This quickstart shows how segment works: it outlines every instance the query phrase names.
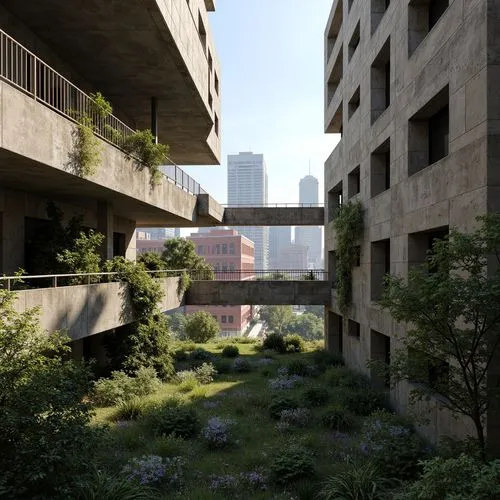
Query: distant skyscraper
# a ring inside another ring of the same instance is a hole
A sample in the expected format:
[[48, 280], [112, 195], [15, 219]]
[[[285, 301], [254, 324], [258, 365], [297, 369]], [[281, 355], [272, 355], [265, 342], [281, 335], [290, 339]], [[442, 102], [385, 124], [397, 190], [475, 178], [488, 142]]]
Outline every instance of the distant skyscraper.
[[291, 226], [274, 226], [269, 228], [269, 264], [271, 269], [277, 269], [284, 266], [283, 256], [282, 255], [283, 249], [290, 246], [292, 237]]
[[[297, 227], [295, 230], [295, 244], [308, 247], [308, 264], [313, 267], [319, 267], [321, 262], [322, 252], [322, 234], [321, 227]], [[319, 186], [318, 179], [311, 175], [307, 175], [299, 182], [299, 202], [302, 204], [318, 204], [319, 200]]]
[[[266, 167], [263, 154], [254, 154], [250, 152], [243, 152], [236, 155], [228, 155], [228, 204], [233, 206], [240, 205], [264, 205], [268, 203], [268, 180]], [[269, 227], [236, 227], [237, 231], [254, 242], [255, 248], [255, 269], [268, 269], [269, 240]]]

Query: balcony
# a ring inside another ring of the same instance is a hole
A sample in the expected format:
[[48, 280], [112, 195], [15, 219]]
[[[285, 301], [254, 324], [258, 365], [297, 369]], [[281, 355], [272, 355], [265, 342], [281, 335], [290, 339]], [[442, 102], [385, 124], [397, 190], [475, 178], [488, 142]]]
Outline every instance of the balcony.
[[173, 162], [180, 164], [218, 164], [220, 160], [220, 141], [215, 132], [216, 115], [220, 118], [219, 99], [214, 100], [212, 109], [209, 103], [210, 81], [215, 81], [215, 74], [220, 75], [204, 2], [196, 15], [185, 0], [128, 0], [125, 9], [122, 2], [89, 0], [83, 9], [78, 2], [67, 0], [26, 0], [20, 3], [15, 0], [4, 0], [1, 7], [17, 18], [15, 22], [7, 22], [8, 30], [20, 42], [34, 52], [41, 46], [45, 46], [84, 81], [110, 98], [118, 109], [124, 110], [134, 128], [143, 129], [151, 126], [151, 101], [154, 96], [158, 103], [157, 121], [159, 141], [170, 145]]
[[[116, 213], [135, 221], [141, 225], [182, 224], [196, 219], [196, 195], [205, 193], [198, 183], [191, 178], [169, 159], [170, 164], [163, 168], [163, 181], [152, 189], [148, 172], [140, 168], [123, 153], [123, 138], [135, 133], [133, 129], [113, 115], [102, 118], [96, 111], [96, 104], [91, 97], [7, 34], [0, 29], [0, 120], [2, 131], [0, 146], [0, 184], [5, 187], [41, 193], [49, 193], [52, 197], [62, 196], [74, 199], [107, 199], [116, 209]], [[101, 166], [96, 173], [85, 179], [77, 175], [70, 160], [74, 144], [75, 117], [84, 115], [91, 116], [95, 129], [95, 134], [101, 141], [102, 158]]]

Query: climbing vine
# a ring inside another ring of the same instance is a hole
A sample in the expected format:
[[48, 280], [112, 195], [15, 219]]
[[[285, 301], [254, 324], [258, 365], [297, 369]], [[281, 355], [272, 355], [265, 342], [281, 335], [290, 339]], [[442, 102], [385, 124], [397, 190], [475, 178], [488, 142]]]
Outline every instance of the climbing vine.
[[[102, 148], [96, 133], [99, 129], [98, 124], [102, 123], [112, 114], [113, 110], [111, 103], [99, 92], [90, 94], [90, 111], [82, 113], [71, 110], [67, 112], [74, 117], [77, 123], [74, 135], [74, 150], [71, 156], [71, 162], [77, 174], [84, 178], [95, 174], [101, 162]], [[152, 184], [158, 184], [161, 180], [161, 172], [159, 167], [167, 157], [170, 148], [163, 144], [157, 144], [151, 131], [147, 129], [143, 130], [138, 130], [131, 134], [125, 135], [120, 131], [105, 123], [103, 129], [110, 140], [120, 145], [130, 159], [135, 159], [139, 166], [149, 168]]]
[[352, 300], [352, 271], [357, 257], [356, 252], [356, 247], [363, 230], [363, 209], [360, 202], [354, 203], [350, 202], [339, 207], [337, 214], [334, 220], [334, 228], [336, 232], [337, 242], [337, 261], [336, 276], [337, 299], [340, 309], [344, 312], [350, 307]]

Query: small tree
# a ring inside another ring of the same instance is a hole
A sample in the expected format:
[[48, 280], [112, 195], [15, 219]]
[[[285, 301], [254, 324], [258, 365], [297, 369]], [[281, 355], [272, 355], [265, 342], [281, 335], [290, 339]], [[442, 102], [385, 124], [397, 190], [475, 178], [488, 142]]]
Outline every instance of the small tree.
[[278, 334], [283, 335], [288, 332], [288, 328], [294, 319], [292, 307], [290, 306], [267, 306], [261, 309], [261, 318], [266, 322], [269, 329]]
[[187, 316], [185, 331], [186, 338], [194, 342], [200, 343], [204, 343], [217, 336], [220, 331], [219, 325], [216, 319], [211, 314], [201, 311]]
[[320, 319], [312, 313], [305, 313], [300, 315], [293, 317], [292, 321], [288, 324], [287, 329], [289, 333], [297, 334], [307, 340], [321, 340], [324, 336], [324, 328], [323, 319]]
[[490, 379], [489, 370], [493, 362], [498, 363], [500, 336], [500, 215], [490, 215], [479, 218], [482, 227], [471, 233], [464, 234], [452, 229], [448, 239], [436, 241], [428, 257], [427, 265], [417, 269], [410, 269], [407, 282], [396, 276], [387, 276], [386, 289], [382, 302], [396, 320], [409, 323], [408, 334], [401, 339], [402, 347], [391, 354], [390, 377], [396, 382], [406, 379], [424, 381], [412, 390], [411, 398], [418, 401], [439, 394], [442, 398], [442, 404], [454, 414], [467, 416], [473, 421], [481, 450], [485, 451], [485, 416], [493, 398], [498, 398], [498, 380]]
[[183, 340], [185, 339], [185, 331], [187, 319], [185, 314], [179, 313], [175, 313], [168, 316], [168, 322], [172, 332], [178, 339]]
[[205, 279], [214, 279], [214, 273], [211, 265], [207, 263], [203, 257], [197, 255], [195, 251], [195, 245], [192, 241], [181, 238], [174, 238], [164, 242], [165, 249], [162, 255], [162, 259], [165, 263], [165, 269], [181, 270], [185, 269], [199, 271], [202, 278]]

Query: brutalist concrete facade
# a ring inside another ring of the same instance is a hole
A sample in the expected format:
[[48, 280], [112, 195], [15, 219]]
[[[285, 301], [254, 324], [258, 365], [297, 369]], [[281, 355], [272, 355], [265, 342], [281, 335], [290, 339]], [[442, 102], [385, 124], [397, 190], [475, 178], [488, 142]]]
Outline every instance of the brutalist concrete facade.
[[[395, 348], [395, 336], [405, 332], [377, 302], [382, 290], [382, 278], [386, 272], [406, 276], [410, 266], [422, 262], [433, 239], [447, 232], [451, 226], [465, 231], [475, 227], [475, 216], [500, 209], [500, 3], [496, 0], [425, 0], [335, 0], [325, 31], [325, 132], [342, 134], [341, 141], [325, 163], [325, 258], [332, 281], [332, 297], [327, 313], [327, 341], [329, 349], [342, 350], [349, 365], [369, 373], [366, 362], [373, 359], [390, 361], [390, 351]], [[336, 206], [349, 200], [361, 200], [365, 211], [365, 228], [360, 245], [360, 260], [353, 273], [353, 305], [348, 315], [343, 317], [336, 303], [334, 284], [336, 259], [333, 223]], [[443, 435], [464, 436], [473, 432], [467, 422], [454, 420], [446, 411], [440, 411], [438, 400], [418, 408], [430, 421], [423, 431], [433, 442]], [[390, 394], [395, 405], [403, 411], [408, 407], [408, 385], [401, 384]], [[496, 440], [495, 418], [488, 418], [489, 437]]]

